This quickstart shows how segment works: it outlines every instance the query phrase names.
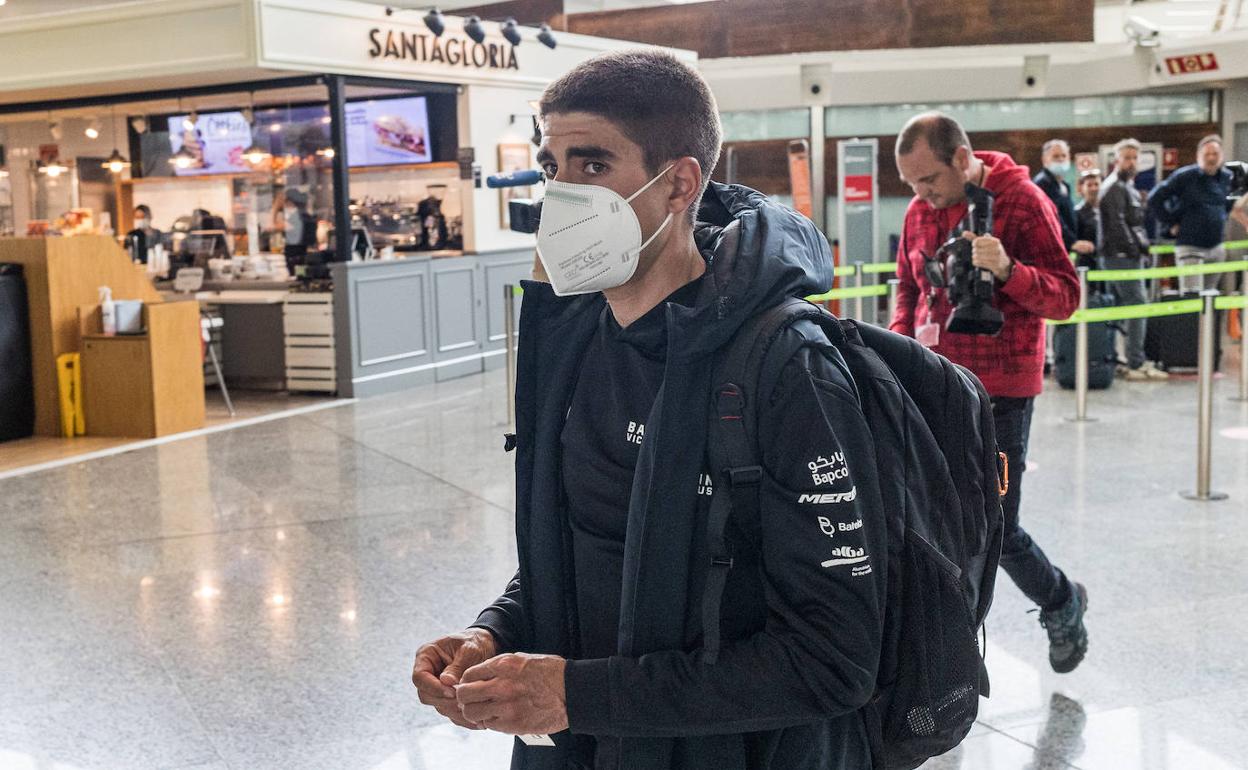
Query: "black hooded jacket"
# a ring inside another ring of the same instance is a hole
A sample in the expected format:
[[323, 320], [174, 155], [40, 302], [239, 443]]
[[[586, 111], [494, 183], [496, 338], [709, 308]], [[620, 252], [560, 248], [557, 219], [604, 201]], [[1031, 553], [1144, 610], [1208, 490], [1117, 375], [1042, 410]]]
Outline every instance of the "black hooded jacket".
[[[648, 419], [629, 499], [617, 655], [600, 659], [578, 659], [575, 588], [559, 450], [567, 409], [577, 380], [583, 355], [606, 303], [601, 294], [558, 298], [547, 284], [525, 283], [517, 385], [517, 535], [520, 569], [506, 593], [473, 624], [491, 630], [502, 650], [554, 654], [569, 658], [565, 679], [570, 732], [599, 738], [598, 766], [632, 770], [866, 770], [871, 756], [858, 711], [873, 694], [879, 662], [884, 609], [886, 533], [872, 443], [852, 381], [835, 351], [812, 335], [807, 346], [763, 380], [777, 383], [759, 410], [759, 453], [765, 473], [760, 495], [761, 516], [738, 545], [736, 585], [750, 588], [723, 597], [721, 654], [714, 665], [701, 661], [701, 599], [707, 570], [706, 523], [697, 492], [707, 450], [707, 431], [715, 358], [747, 319], [787, 298], [820, 292], [832, 283], [832, 263], [826, 241], [809, 220], [747, 188], [712, 184], [702, 202], [695, 238], [709, 264], [693, 307], [667, 303], [667, 355], [662, 386]], [[529, 747], [517, 741], [511, 767], [518, 770], [567, 770], [576, 738], [561, 732], [554, 747]], [[864, 549], [868, 561], [836, 557]], [[727, 483], [711, 468], [714, 486]], [[785, 334], [810, 335], [797, 326]]]

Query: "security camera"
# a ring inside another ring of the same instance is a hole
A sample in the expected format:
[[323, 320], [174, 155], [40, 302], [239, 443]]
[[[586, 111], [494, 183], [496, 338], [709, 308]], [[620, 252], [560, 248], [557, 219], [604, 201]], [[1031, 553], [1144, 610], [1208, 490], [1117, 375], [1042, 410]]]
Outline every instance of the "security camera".
[[1129, 16], [1124, 25], [1123, 30], [1126, 37], [1138, 46], [1148, 48], [1160, 46], [1160, 29], [1148, 21], [1137, 16]]

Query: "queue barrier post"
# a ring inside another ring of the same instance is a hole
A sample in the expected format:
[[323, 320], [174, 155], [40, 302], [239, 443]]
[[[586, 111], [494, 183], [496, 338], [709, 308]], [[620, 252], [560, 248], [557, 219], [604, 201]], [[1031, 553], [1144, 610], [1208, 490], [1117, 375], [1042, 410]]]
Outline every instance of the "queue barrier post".
[[[1095, 421], [1087, 416], [1088, 381], [1089, 377], [1089, 356], [1088, 323], [1081, 315], [1076, 325], [1075, 378], [1076, 413], [1073, 422], [1088, 422]], [[1089, 286], [1088, 279], [1089, 268], [1085, 266], [1077, 268], [1080, 290], [1079, 311], [1087, 311]]]
[[1197, 477], [1195, 490], [1181, 493], [1184, 498], [1199, 501], [1214, 501], [1227, 499], [1226, 493], [1211, 491], [1213, 384], [1215, 337], [1217, 330], [1215, 302], [1220, 293], [1216, 290], [1201, 291], [1202, 304], [1199, 327], [1198, 416], [1197, 459]]
[[[854, 263], [854, 274], [855, 288], [861, 289], [864, 284], [864, 263], [860, 261]], [[863, 302], [863, 297], [860, 295], [854, 298], [855, 306], [854, 318], [859, 321], [864, 321]]]
[[[1240, 365], [1238, 397], [1232, 400], [1243, 402], [1248, 402], [1248, 303], [1240, 310]], [[1248, 268], [1241, 273], [1241, 295], [1248, 298]]]
[[892, 322], [896, 315], [900, 282], [900, 278], [892, 278], [887, 281], [888, 291], [887, 308], [888, 318], [886, 322], [886, 326]]

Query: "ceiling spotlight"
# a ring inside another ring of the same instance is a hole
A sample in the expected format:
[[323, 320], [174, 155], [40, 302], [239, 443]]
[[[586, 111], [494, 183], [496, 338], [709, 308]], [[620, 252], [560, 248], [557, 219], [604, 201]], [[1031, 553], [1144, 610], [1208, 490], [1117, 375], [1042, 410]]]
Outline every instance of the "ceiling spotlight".
[[129, 162], [115, 147], [110, 156], [102, 163], [102, 167], [114, 174], [120, 174], [125, 169]]
[[241, 115], [245, 122], [250, 126], [254, 123], [254, 109], [250, 106], [241, 109]]
[[92, 117], [84, 131], [86, 137], [93, 140], [99, 138], [100, 134], [100, 121], [96, 118]]
[[474, 14], [468, 18], [464, 25], [464, 33], [477, 44], [483, 43], [486, 34], [480, 18]]
[[282, 123], [274, 123], [269, 126], [269, 131], [272, 133], [279, 133], [282, 129]]
[[183, 128], [188, 131], [192, 131], [195, 130], [198, 119], [197, 111], [193, 110], [183, 119]]
[[316, 154], [327, 159], [333, 159], [336, 153], [333, 147], [325, 147], [317, 150]]
[[148, 128], [148, 124], [146, 118], [143, 116], [135, 116], [130, 119], [131, 129], [137, 134], [142, 134], [146, 132]]
[[541, 43], [552, 50], [556, 48], [557, 42], [548, 23], [542, 23], [537, 38]]
[[501, 34], [512, 46], [520, 46], [522, 38], [515, 18], [508, 18], [503, 24], [501, 28]]
[[435, 7], [428, 12], [423, 18], [424, 23], [431, 33], [436, 37], [440, 37], [443, 33], [445, 29], [445, 21], [443, 16], [439, 10]]
[[60, 141], [63, 135], [63, 130], [60, 121], [56, 120], [49, 120], [49, 134], [54, 141]]

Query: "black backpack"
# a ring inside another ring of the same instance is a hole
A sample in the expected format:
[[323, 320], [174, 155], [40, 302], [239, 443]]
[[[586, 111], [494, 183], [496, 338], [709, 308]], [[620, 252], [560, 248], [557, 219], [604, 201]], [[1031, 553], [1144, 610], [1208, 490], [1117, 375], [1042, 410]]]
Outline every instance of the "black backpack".
[[[888, 511], [887, 591], [882, 652], [875, 693], [863, 712], [876, 770], [910, 770], [958, 745], [974, 724], [980, 695], [988, 695], [988, 682], [977, 637], [991, 604], [1003, 530], [1000, 498], [1008, 472], [997, 449], [989, 396], [974, 375], [906, 337], [852, 321], [840, 321], [822, 308], [799, 299], [791, 299], [747, 322], [716, 364], [708, 445], [713, 468], [718, 470], [707, 524], [711, 564], [703, 600], [703, 659], [714, 664], [720, 648], [718, 615], [735, 544], [727, 541], [726, 525], [731, 515], [747, 523], [740, 531], [757, 531], [761, 471], [757, 441], [758, 394], [771, 393], [774, 382], [765, 381], [764, 371], [774, 378], [792, 355], [803, 346], [821, 347], [842, 359], [852, 377], [875, 442], [881, 488], [888, 484], [897, 507]], [[799, 334], [782, 337], [783, 331], [797, 324]]]

